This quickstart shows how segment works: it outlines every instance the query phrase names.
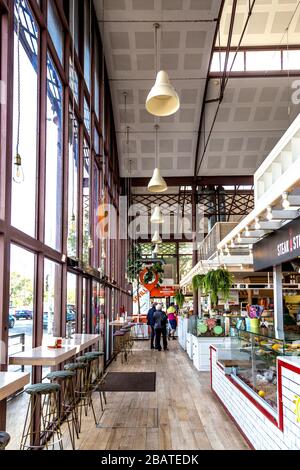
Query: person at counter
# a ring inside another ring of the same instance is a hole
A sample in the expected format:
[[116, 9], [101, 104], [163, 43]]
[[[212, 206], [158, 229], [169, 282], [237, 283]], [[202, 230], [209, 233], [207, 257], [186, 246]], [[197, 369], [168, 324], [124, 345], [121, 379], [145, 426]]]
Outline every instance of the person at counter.
[[284, 326], [292, 326], [297, 325], [297, 323], [295, 319], [289, 312], [289, 310], [286, 304], [285, 300], [283, 300], [283, 318]]

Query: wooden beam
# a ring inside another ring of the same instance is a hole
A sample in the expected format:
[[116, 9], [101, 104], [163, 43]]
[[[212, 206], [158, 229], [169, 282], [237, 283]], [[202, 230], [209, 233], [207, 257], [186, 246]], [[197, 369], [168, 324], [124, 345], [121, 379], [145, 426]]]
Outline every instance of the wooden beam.
[[[228, 185], [232, 186], [239, 185], [253, 185], [253, 175], [238, 175], [236, 176], [199, 176], [196, 178], [196, 185]], [[195, 181], [194, 176], [190, 176], [186, 177], [165, 177], [168, 186], [191, 186]], [[139, 177], [135, 178], [133, 177], [131, 180], [132, 187], [146, 187], [148, 184], [150, 178]]]

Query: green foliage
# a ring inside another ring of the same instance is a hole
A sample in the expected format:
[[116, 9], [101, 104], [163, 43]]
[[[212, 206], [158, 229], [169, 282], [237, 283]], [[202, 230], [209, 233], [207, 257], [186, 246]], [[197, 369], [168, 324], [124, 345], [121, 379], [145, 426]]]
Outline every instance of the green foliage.
[[218, 303], [218, 298], [220, 294], [225, 302], [228, 300], [230, 291], [233, 281], [233, 276], [229, 271], [225, 269], [219, 268], [219, 269], [210, 271], [205, 275], [204, 282], [204, 290], [207, 294], [209, 293], [211, 297], [212, 306], [216, 306]]
[[10, 302], [13, 307], [32, 307], [33, 303], [33, 283], [32, 279], [23, 276], [16, 272], [12, 272], [10, 276]]
[[196, 274], [192, 279], [192, 283], [193, 291], [197, 291], [199, 288], [202, 292], [204, 289], [204, 283], [205, 275], [203, 274]]
[[139, 274], [140, 272], [143, 268], [143, 262], [140, 245], [136, 243], [135, 242], [132, 246], [131, 250], [129, 251], [127, 265], [127, 275], [130, 282], [138, 281]]
[[178, 291], [177, 291], [174, 297], [176, 303], [180, 309], [182, 308], [185, 300], [185, 297], [181, 290], [180, 290]]
[[156, 285], [156, 287], [159, 287], [161, 284], [163, 280], [163, 276], [162, 275], [164, 271], [164, 270], [161, 263], [160, 262], [156, 262], [152, 266], [145, 268], [147, 269], [147, 273], [146, 271], [144, 278], [145, 283], [150, 283], [154, 281], [156, 275], [157, 273], [159, 277]]

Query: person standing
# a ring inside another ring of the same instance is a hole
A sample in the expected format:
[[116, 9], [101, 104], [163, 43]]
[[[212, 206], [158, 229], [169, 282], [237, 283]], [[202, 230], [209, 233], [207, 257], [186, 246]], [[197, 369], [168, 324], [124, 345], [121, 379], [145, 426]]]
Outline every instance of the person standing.
[[163, 347], [165, 351], [168, 350], [167, 343], [166, 333], [167, 321], [167, 315], [162, 310], [162, 304], [157, 303], [159, 304], [156, 305], [156, 310], [153, 316], [154, 320], [155, 340], [155, 346], [158, 351], [161, 351], [161, 344], [160, 340], [162, 335], [163, 341]]
[[170, 328], [169, 334], [168, 336], [170, 340], [171, 338], [174, 340], [175, 340], [175, 334], [177, 325], [176, 314], [176, 309], [174, 303], [171, 303], [168, 309], [167, 310], [167, 316]]
[[147, 317], [147, 324], [150, 328], [150, 348], [153, 349], [154, 349], [154, 339], [155, 337], [154, 322], [155, 324], [153, 316], [156, 311], [156, 308], [157, 302], [153, 301], [152, 305], [148, 312]]

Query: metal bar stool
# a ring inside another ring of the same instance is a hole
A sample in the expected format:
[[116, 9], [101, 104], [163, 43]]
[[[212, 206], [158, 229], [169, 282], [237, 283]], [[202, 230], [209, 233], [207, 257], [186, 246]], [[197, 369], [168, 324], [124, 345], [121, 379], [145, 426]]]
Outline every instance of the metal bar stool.
[[119, 330], [113, 334], [115, 340], [114, 343], [114, 349], [115, 361], [116, 359], [118, 354], [121, 353], [121, 360], [122, 364], [124, 362], [123, 358], [124, 344], [124, 338], [125, 334], [123, 331]]
[[81, 396], [83, 399], [84, 404], [85, 416], [87, 416], [88, 406], [92, 409], [93, 416], [96, 424], [98, 423], [95, 411], [92, 397], [93, 387], [91, 386], [92, 382], [92, 369], [91, 365], [94, 359], [95, 358], [87, 356], [83, 355], [85, 356], [80, 356], [75, 359], [77, 363], [81, 364], [85, 364], [86, 368], [86, 372], [84, 378], [83, 390], [82, 391]]
[[[82, 431], [81, 430], [82, 416], [82, 410], [84, 407], [85, 414], [87, 417], [87, 408], [90, 403], [87, 391], [87, 386], [88, 364], [83, 362], [76, 362], [74, 363], [69, 363], [64, 366], [64, 370], [75, 372], [75, 384], [74, 388], [75, 400], [77, 408], [78, 424], [78, 432]], [[92, 409], [95, 421], [96, 421], [94, 410], [92, 405]]]
[[67, 370], [60, 371], [55, 371], [50, 373], [45, 377], [52, 383], [59, 383], [61, 387], [60, 406], [60, 415], [61, 423], [64, 419], [67, 422], [70, 439], [73, 450], [75, 450], [75, 433], [78, 439], [79, 437], [79, 425], [77, 403], [76, 403], [74, 387], [74, 378], [77, 374], [73, 371]]
[[[60, 425], [59, 400], [59, 395], [62, 387], [56, 383], [37, 383], [26, 388], [25, 392], [30, 395], [30, 398], [27, 410], [24, 427], [21, 439], [20, 449], [23, 450], [50, 448], [54, 449], [58, 445], [61, 450], [63, 449], [62, 434]], [[40, 412], [41, 417], [38, 430], [34, 430], [34, 419], [36, 415], [36, 412]]]
[[10, 436], [7, 432], [3, 431], [1, 432], [0, 433], [0, 451], [5, 449], [8, 444], [10, 440]]
[[[98, 391], [99, 393], [100, 402], [102, 411], [104, 411], [103, 402], [106, 404], [106, 397], [105, 393], [98, 389], [98, 386], [101, 382], [104, 372], [104, 368], [100, 364], [100, 358], [104, 356], [104, 352], [96, 351], [92, 351], [84, 354], [84, 357], [90, 359], [90, 373], [89, 382], [92, 392]], [[103, 396], [103, 401], [102, 399]]]

